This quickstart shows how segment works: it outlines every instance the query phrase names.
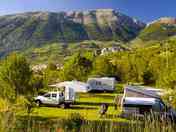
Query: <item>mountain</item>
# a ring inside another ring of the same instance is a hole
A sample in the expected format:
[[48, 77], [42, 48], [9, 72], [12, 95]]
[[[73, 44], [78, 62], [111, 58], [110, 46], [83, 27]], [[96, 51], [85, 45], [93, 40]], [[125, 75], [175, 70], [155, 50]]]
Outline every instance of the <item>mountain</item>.
[[163, 40], [168, 39], [168, 38], [176, 35], [176, 18], [173, 18], [165, 17], [163, 18], [159, 18], [161, 19], [152, 22], [147, 25], [139, 34], [138, 38], [144, 41], [159, 41]]
[[145, 26], [145, 24], [137, 20], [127, 16], [115, 10], [105, 9], [101, 9], [97, 10], [84, 11], [62, 12], [57, 12], [59, 13], [51, 12], [31, 12], [2, 16], [0, 18], [0, 55], [1, 57], [13, 51], [20, 51], [32, 47], [40, 47], [45, 44], [54, 43], [63, 43], [65, 44], [73, 42], [79, 42], [85, 40], [92, 40], [109, 41], [113, 41], [111, 40], [126, 42], [131, 40], [135, 38], [138, 34]]

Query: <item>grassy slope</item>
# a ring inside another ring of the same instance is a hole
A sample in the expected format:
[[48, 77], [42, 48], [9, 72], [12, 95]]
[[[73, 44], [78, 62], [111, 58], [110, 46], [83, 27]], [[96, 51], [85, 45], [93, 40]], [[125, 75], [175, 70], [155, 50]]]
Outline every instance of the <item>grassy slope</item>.
[[164, 40], [176, 34], [176, 27], [175, 25], [163, 24], [157, 23], [153, 23], [155, 24], [152, 24], [148, 26], [143, 30], [140, 33], [138, 37], [139, 38], [143, 40], [144, 41], [159, 40]]
[[156, 43], [160, 43], [161, 42], [169, 39], [175, 36], [176, 34], [176, 27], [175, 25], [165, 24], [158, 23], [154, 23], [146, 27], [139, 33], [138, 37], [131, 41], [130, 44], [133, 46], [131, 47], [139, 48], [147, 46], [151, 46]]

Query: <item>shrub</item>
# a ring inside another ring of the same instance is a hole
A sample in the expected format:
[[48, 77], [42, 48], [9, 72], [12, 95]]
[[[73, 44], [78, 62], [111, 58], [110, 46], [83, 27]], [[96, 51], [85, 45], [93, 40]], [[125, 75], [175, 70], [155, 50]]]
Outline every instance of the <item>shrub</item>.
[[155, 83], [154, 76], [151, 71], [147, 70], [146, 71], [145, 70], [143, 74], [142, 78], [143, 76], [143, 81], [145, 85], [147, 85]]
[[36, 105], [35, 104], [32, 97], [30, 97], [18, 96], [16, 100], [15, 107], [14, 109], [18, 111], [19, 110], [24, 110], [28, 113], [26, 114], [30, 114], [32, 112], [32, 108]]
[[0, 98], [0, 112], [4, 111], [8, 111], [9, 109], [9, 107], [10, 103], [5, 99]]
[[[176, 109], [176, 95], [175, 97], [176, 93], [176, 92], [172, 90], [169, 92], [167, 93], [169, 94], [164, 95], [162, 98], [165, 103], [170, 106], [171, 106]], [[169, 90], [168, 89], [168, 91], [169, 91]]]
[[116, 87], [116, 92], [119, 93], [123, 93], [124, 91], [124, 85], [122, 84], [116, 84], [115, 89]]
[[79, 131], [84, 120], [84, 118], [78, 113], [72, 113], [69, 117], [68, 119], [63, 121], [63, 128], [67, 129], [65, 130], [68, 131], [73, 131], [78, 132]]

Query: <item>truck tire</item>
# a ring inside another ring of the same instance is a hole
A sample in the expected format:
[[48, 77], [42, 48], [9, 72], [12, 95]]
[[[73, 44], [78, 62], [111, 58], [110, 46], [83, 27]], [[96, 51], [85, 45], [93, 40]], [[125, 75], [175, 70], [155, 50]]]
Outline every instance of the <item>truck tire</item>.
[[70, 104], [66, 104], [66, 107], [69, 108], [70, 108]]
[[41, 106], [41, 102], [42, 101], [38, 100], [36, 102], [37, 107], [40, 107]]
[[61, 108], [65, 109], [66, 108], [66, 104], [64, 103], [60, 105], [61, 107]]

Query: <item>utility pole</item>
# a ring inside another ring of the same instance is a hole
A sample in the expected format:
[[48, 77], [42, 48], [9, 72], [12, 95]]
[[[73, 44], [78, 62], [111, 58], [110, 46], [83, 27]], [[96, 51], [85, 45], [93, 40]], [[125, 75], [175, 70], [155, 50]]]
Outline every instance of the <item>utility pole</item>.
[[168, 51], [168, 41], [166, 44], [166, 48], [165, 46], [166, 50], [166, 67], [168, 70], [169, 64]]

